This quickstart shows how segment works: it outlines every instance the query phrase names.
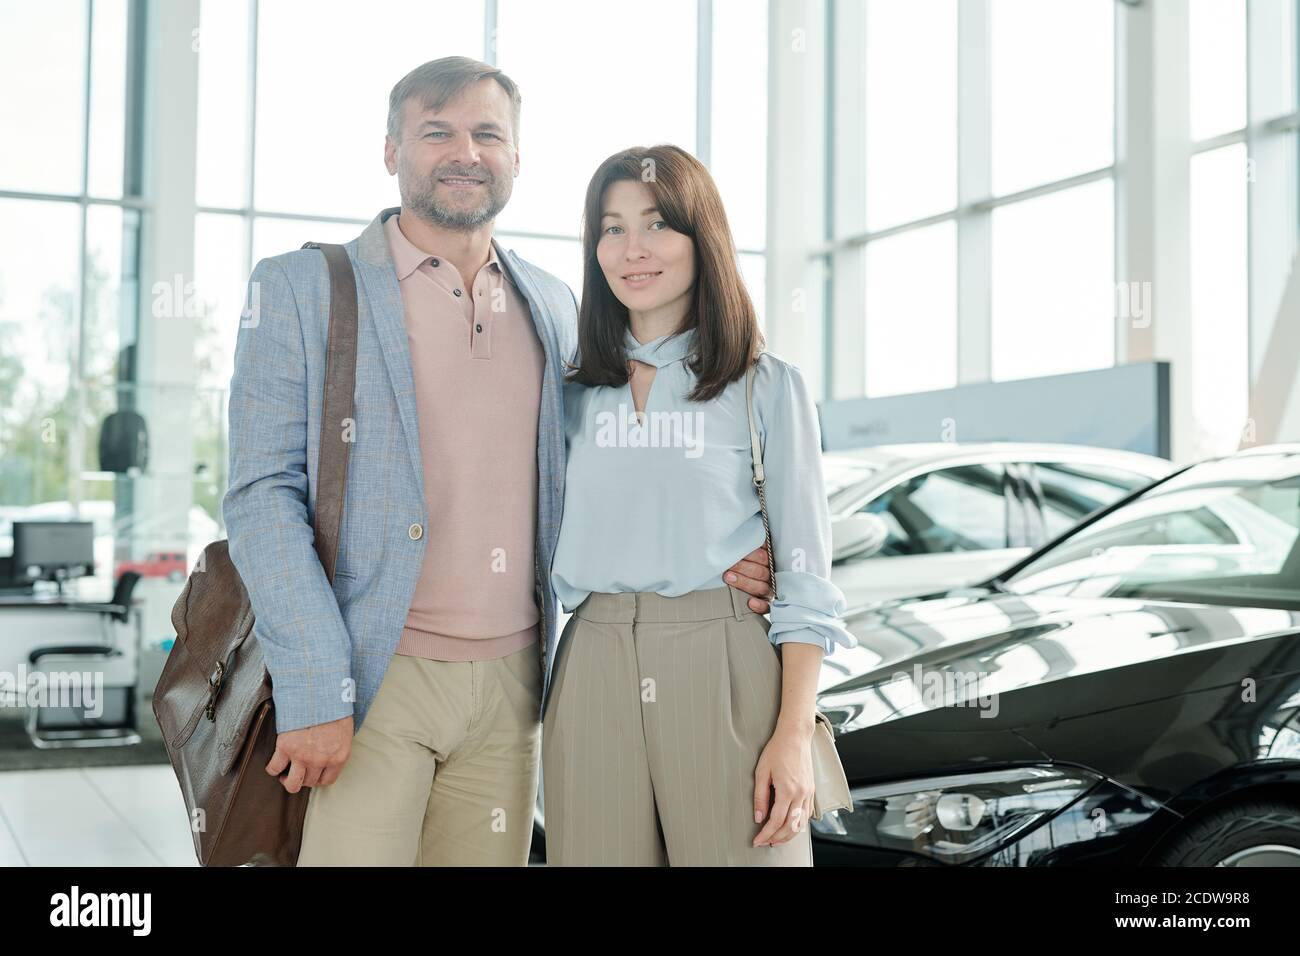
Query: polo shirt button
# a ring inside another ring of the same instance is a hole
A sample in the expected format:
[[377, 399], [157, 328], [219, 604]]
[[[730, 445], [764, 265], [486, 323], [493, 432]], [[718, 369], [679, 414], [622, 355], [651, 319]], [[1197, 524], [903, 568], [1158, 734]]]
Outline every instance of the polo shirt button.
[[422, 536], [423, 531], [422, 526], [418, 523], [414, 523], [409, 526], [408, 533], [411, 540], [419, 540]]
[[456, 289], [455, 289], [453, 294], [458, 297], [462, 295], [462, 291], [458, 288]]
[[475, 328], [477, 333], [478, 331], [480, 334], [483, 330], [483, 328], [481, 324], [476, 324]]
[[436, 258], [434, 258], [430, 260], [432, 266], [437, 267], [439, 264], [439, 260]]

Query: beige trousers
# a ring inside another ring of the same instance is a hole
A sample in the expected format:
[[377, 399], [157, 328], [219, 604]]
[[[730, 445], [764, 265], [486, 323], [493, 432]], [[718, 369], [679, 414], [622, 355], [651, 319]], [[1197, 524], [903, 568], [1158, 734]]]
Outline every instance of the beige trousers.
[[812, 866], [811, 843], [807, 826], [788, 843], [772, 847], [750, 845], [763, 826], [753, 821], [754, 767], [777, 724], [781, 695], [780, 655], [767, 636], [771, 623], [748, 608], [746, 594], [729, 586], [668, 598], [650, 592], [592, 595], [574, 612], [560, 641], [543, 721], [542, 772], [548, 865], [671, 865]]
[[540, 744], [541, 661], [536, 643], [503, 658], [482, 661], [446, 662], [395, 654], [337, 780], [329, 786], [310, 789], [298, 866], [488, 866], [526, 866], [532, 836]]

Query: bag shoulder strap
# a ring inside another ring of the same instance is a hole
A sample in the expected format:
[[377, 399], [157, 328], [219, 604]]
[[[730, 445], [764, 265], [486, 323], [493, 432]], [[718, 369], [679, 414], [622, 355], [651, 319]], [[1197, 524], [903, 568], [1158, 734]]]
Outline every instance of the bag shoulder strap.
[[746, 372], [746, 398], [751, 444], [751, 451], [754, 475], [754, 481], [757, 488], [765, 479], [762, 448], [754, 417], [752, 395], [756, 366], [751, 363]]
[[755, 421], [752, 396], [756, 365], [751, 363], [746, 370], [746, 402], [750, 434], [753, 477], [752, 481], [759, 498], [761, 515], [765, 531], [765, 541], [767, 550], [769, 573], [773, 591], [772, 600], [780, 598], [776, 585], [776, 572], [774, 560], [774, 547], [765, 498], [765, 473], [763, 463], [763, 451]]
[[353, 418], [358, 330], [358, 308], [355, 275], [346, 249], [342, 245], [307, 242], [302, 248], [318, 248], [324, 254], [329, 270], [330, 295], [327, 354], [318, 461], [318, 483], [314, 526], [316, 550], [328, 580], [333, 583], [338, 554], [346, 486], [350, 442], [345, 439], [344, 424]]

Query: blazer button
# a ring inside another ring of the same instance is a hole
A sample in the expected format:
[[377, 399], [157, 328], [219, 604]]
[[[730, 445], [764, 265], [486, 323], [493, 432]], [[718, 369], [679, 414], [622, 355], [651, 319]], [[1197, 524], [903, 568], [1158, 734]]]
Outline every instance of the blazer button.
[[418, 540], [422, 537], [423, 529], [419, 523], [414, 523], [409, 526], [408, 533], [411, 540]]

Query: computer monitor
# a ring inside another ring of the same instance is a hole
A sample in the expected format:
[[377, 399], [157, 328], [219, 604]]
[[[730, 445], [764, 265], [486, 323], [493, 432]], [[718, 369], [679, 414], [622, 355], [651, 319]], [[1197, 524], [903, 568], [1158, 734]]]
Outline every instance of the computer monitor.
[[63, 579], [92, 573], [94, 565], [93, 542], [93, 523], [89, 521], [15, 521], [13, 523], [13, 541], [12, 574], [17, 579]]

